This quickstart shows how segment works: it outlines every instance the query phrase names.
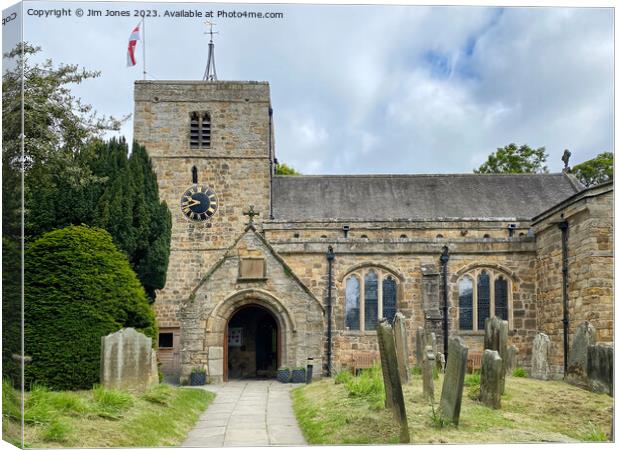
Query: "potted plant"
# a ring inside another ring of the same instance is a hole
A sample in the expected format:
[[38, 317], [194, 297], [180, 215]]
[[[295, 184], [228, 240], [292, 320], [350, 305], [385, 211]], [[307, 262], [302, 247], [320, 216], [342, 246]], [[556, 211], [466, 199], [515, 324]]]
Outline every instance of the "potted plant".
[[287, 367], [282, 367], [278, 369], [277, 374], [277, 379], [279, 382], [286, 383], [290, 382], [291, 376], [291, 372], [289, 368]]
[[302, 367], [298, 367], [292, 371], [292, 383], [305, 383], [306, 381], [306, 369]]
[[191, 373], [190, 376], [190, 385], [193, 386], [201, 386], [206, 384], [206, 370], [203, 368], [193, 368]]

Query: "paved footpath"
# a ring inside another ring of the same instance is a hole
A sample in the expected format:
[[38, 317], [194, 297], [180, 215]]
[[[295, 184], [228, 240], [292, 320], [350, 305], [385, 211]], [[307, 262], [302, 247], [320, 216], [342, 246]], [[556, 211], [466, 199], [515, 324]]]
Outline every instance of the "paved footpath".
[[255, 380], [250, 381], [232, 381], [219, 385], [207, 385], [205, 389], [216, 393], [216, 397], [191, 431], [182, 446], [187, 447], [257, 446], [278, 445], [307, 445], [300, 430], [294, 415], [290, 393], [291, 385], [274, 381]]

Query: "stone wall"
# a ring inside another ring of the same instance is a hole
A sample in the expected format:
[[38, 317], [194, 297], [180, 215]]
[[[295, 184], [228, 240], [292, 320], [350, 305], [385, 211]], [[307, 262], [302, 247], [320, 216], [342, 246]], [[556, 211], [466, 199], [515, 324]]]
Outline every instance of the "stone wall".
[[[473, 351], [482, 351], [484, 331], [459, 331], [457, 322], [458, 294], [457, 279], [463, 274], [474, 268], [484, 267], [499, 271], [511, 279], [513, 308], [511, 316], [510, 343], [518, 346], [521, 359], [531, 351], [531, 342], [536, 332], [535, 275], [534, 269], [535, 245], [533, 238], [520, 236], [500, 239], [476, 239], [459, 235], [459, 239], [368, 240], [342, 237], [331, 241], [336, 255], [333, 266], [333, 355], [335, 368], [349, 365], [356, 352], [378, 352], [376, 332], [345, 330], [345, 276], [360, 267], [374, 267], [394, 274], [399, 279], [398, 310], [404, 314], [409, 332], [409, 350], [414, 348], [415, 331], [419, 325], [437, 334], [438, 347], [442, 352], [442, 286], [439, 259], [443, 245], [450, 247], [450, 259], [448, 265], [449, 313], [449, 334], [461, 336]], [[326, 254], [328, 243], [320, 239], [301, 238], [290, 240], [275, 240], [271, 242], [274, 248], [286, 261], [303, 282], [326, 306], [327, 288], [327, 267]], [[265, 236], [273, 236], [270, 228], [278, 226], [270, 222], [264, 224]], [[409, 234], [416, 234], [416, 225], [409, 224]], [[505, 223], [495, 223], [496, 231], [504, 228]], [[442, 225], [438, 224], [431, 233], [442, 231]], [[410, 351], [409, 359], [413, 361], [414, 353]], [[430, 223], [424, 223], [424, 228], [430, 229]], [[321, 230], [316, 229], [312, 232], [320, 235]], [[372, 226], [377, 224], [356, 224]]]
[[550, 337], [551, 343], [550, 359], [551, 372], [556, 376], [563, 374], [563, 339], [562, 252], [562, 233], [557, 224], [563, 221], [568, 222], [568, 293], [569, 315], [569, 346], [576, 327], [586, 320], [592, 323], [597, 331], [597, 341], [613, 343], [613, 185], [609, 183], [582, 192], [560, 205], [534, 219], [537, 251], [536, 262], [537, 284], [538, 328]]

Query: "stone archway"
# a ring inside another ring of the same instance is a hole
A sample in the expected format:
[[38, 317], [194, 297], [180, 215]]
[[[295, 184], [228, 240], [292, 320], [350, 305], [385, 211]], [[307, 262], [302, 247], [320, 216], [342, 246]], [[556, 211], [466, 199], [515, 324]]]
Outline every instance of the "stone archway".
[[228, 327], [239, 311], [249, 308], [257, 308], [264, 311], [273, 318], [277, 328], [276, 370], [280, 365], [292, 365], [295, 357], [294, 337], [297, 327], [293, 316], [280, 300], [268, 292], [258, 289], [249, 289], [233, 294], [217, 304], [206, 318], [206, 333], [205, 340], [208, 357], [209, 378], [215, 382], [226, 381], [228, 374]]
[[224, 336], [224, 356], [223, 360], [224, 370], [223, 378], [225, 382], [230, 379], [259, 378], [275, 378], [281, 359], [281, 325], [278, 320], [268, 309], [256, 304], [248, 304], [240, 307], [234, 311], [228, 321]]

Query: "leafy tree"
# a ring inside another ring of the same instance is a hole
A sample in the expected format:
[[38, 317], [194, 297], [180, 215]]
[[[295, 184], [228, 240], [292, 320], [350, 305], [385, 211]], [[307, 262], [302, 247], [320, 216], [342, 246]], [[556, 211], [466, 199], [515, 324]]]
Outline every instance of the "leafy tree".
[[[120, 121], [110, 117], [103, 117], [96, 114], [90, 105], [86, 105], [72, 95], [69, 86], [97, 77], [101, 73], [82, 69], [75, 65], [61, 65], [57, 67], [49, 59], [40, 64], [33, 64], [30, 59], [42, 49], [24, 42], [3, 55], [11, 69], [3, 73], [3, 192], [8, 193], [20, 192], [21, 170], [24, 170], [24, 192], [26, 207], [24, 212], [26, 216], [40, 213], [40, 209], [29, 208], [31, 197], [39, 195], [36, 191], [55, 178], [63, 178], [74, 185], [81, 185], [100, 182], [80, 162], [80, 155], [89, 141], [102, 136], [105, 131], [120, 128]], [[20, 195], [11, 200], [6, 193], [3, 198], [8, 201], [3, 209], [3, 235], [20, 235]], [[22, 107], [23, 111], [23, 155], [21, 150], [22, 139]]]
[[22, 285], [21, 262], [21, 243], [3, 237], [2, 242], [2, 376], [11, 379], [16, 387], [21, 385], [21, 370], [19, 362], [14, 359], [12, 355], [21, 355], [21, 330], [21, 299]]
[[527, 145], [523, 145], [518, 148], [516, 144], [512, 143], [502, 148], [499, 148], [489, 156], [486, 162], [477, 169], [474, 169], [474, 173], [547, 173], [548, 170], [545, 164], [548, 155], [545, 152], [545, 148], [532, 149]]
[[588, 187], [608, 181], [613, 179], [613, 153], [609, 152], [602, 152], [594, 158], [574, 166], [571, 171], [586, 187]]
[[284, 163], [279, 163], [276, 168], [276, 175], [301, 175], [301, 173], [296, 170], [292, 167]]
[[[90, 72], [73, 65], [62, 65], [55, 67], [49, 59], [41, 64], [32, 64], [29, 59], [41, 50], [24, 42], [3, 56], [15, 62], [16, 68], [6, 72], [3, 78], [3, 137], [5, 144], [3, 151], [3, 199], [8, 208], [3, 208], [3, 235], [19, 238], [21, 234], [21, 201], [20, 190], [22, 165], [24, 169], [24, 223], [26, 240], [32, 241], [45, 232], [70, 225], [86, 224], [104, 228], [112, 234], [114, 241], [128, 256], [133, 267], [151, 299], [155, 299], [155, 290], [163, 288], [168, 264], [171, 222], [170, 214], [165, 203], [159, 201], [156, 177], [145, 148], [135, 145], [130, 157], [127, 142], [114, 140], [104, 144], [101, 138], [106, 130], [120, 127], [119, 120], [98, 116], [89, 106], [72, 96], [69, 86], [99, 76], [99, 72]], [[21, 71], [19, 67], [24, 64], [24, 156], [21, 155]]]
[[125, 255], [116, 248], [109, 233], [105, 230], [83, 226], [71, 226], [44, 234], [30, 245], [25, 254], [25, 325], [24, 329], [25, 353], [33, 359], [26, 366], [25, 378], [27, 387], [36, 382], [57, 389], [90, 389], [99, 379], [101, 337], [125, 327], [133, 327], [154, 339], [157, 332], [154, 313], [147, 300], [144, 290], [130, 266]]

